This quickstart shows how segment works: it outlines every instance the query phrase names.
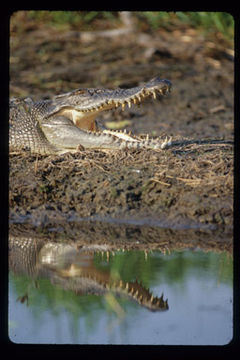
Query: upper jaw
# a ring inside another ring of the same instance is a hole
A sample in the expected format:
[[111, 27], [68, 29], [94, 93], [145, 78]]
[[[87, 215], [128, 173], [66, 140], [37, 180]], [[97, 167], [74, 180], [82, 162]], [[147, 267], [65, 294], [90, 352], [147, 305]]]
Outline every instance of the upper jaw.
[[[155, 78], [141, 86], [135, 87], [128, 89], [118, 89], [114, 90], [102, 89], [86, 89], [84, 93], [83, 92], [84, 89], [79, 89], [73, 92], [72, 95], [75, 99], [73, 99], [73, 105], [74, 109], [83, 113], [90, 112], [98, 112], [122, 106], [123, 111], [126, 105], [130, 108], [133, 104], [137, 104], [141, 103], [144, 99], [148, 97], [152, 97], [156, 100], [157, 94], [164, 95], [171, 91], [172, 83], [168, 80]], [[83, 94], [79, 94], [79, 99], [77, 99], [78, 92], [80, 92]]]
[[145, 98], [150, 97], [156, 98], [158, 94], [164, 95], [171, 91], [172, 83], [168, 80], [158, 78], [160, 77], [156, 77], [151, 80], [139, 86], [128, 89], [118, 89], [114, 90], [104, 89], [78, 89], [68, 93], [56, 96], [53, 98], [52, 105], [56, 109], [55, 114], [64, 111], [72, 112], [72, 119], [74, 123], [77, 123], [73, 120], [79, 118], [95, 118], [99, 112], [115, 108], [121, 106], [124, 111], [126, 104], [130, 108], [134, 104], [140, 104]]

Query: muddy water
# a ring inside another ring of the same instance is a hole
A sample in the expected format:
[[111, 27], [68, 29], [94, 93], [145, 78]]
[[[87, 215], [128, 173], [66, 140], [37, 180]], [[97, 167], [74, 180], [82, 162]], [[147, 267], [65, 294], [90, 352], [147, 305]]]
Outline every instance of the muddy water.
[[[106, 252], [104, 246], [95, 247], [95, 253], [84, 247], [78, 248], [69, 244], [48, 243], [28, 250], [26, 254], [21, 256], [25, 240], [19, 240], [18, 246], [10, 247], [9, 326], [9, 337], [15, 343], [102, 344], [227, 344], [232, 338], [233, 265], [231, 255], [224, 251], [203, 251], [198, 248], [191, 250], [162, 251], [158, 250], [148, 252], [139, 250]], [[130, 289], [138, 284], [138, 296], [132, 296]], [[121, 283], [122, 291], [115, 290]]]

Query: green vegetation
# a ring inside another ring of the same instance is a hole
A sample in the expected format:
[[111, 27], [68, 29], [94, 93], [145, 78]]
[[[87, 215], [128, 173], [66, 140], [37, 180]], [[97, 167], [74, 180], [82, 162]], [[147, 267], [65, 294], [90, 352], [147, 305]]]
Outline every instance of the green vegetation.
[[183, 24], [189, 25], [195, 28], [199, 28], [203, 29], [208, 32], [219, 32], [225, 35], [225, 36], [232, 37], [234, 32], [234, 20], [231, 14], [223, 12], [175, 12], [177, 13], [169, 12], [143, 12], [142, 14], [153, 28], [155, 29], [161, 26], [165, 27], [169, 27], [170, 25]]
[[107, 21], [111, 23], [118, 20], [118, 12], [101, 11], [103, 12], [95, 11], [47, 11], [40, 11], [31, 11], [27, 12], [27, 17], [38, 22], [42, 22], [61, 27], [66, 25], [75, 28], [80, 27], [86, 30], [94, 26], [97, 21]]
[[[222, 12], [171, 12], [151, 11], [139, 12], [137, 11], [132, 13], [139, 26], [146, 24], [150, 29], [155, 30], [161, 27], [168, 29], [172, 29], [177, 26], [186, 25], [202, 30], [206, 33], [213, 32], [218, 32], [227, 38], [233, 38], [234, 34], [234, 18], [230, 13]], [[58, 26], [69, 26], [75, 28], [79, 28], [80, 27], [85, 30], [90, 29], [94, 29], [99, 27], [104, 28], [109, 28], [112, 26], [120, 25], [121, 21], [118, 12], [102, 11], [29, 11], [25, 13], [27, 18], [39, 22], [43, 22]]]

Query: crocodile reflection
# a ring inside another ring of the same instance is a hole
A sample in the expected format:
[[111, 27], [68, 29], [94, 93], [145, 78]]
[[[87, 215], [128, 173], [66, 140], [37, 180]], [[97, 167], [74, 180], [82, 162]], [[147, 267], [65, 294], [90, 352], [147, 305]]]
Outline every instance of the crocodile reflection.
[[164, 300], [163, 294], [159, 297], [154, 297], [151, 292], [136, 280], [134, 281], [126, 282], [118, 278], [114, 278], [110, 271], [98, 269], [94, 263], [94, 255], [97, 249], [86, 248], [78, 249], [74, 246], [67, 244], [56, 243], [52, 242], [36, 241], [36, 239], [28, 238], [15, 237], [9, 240], [9, 268], [16, 274], [24, 274], [30, 276], [35, 279], [44, 277], [50, 279], [51, 283], [59, 286], [65, 290], [70, 290], [79, 295], [85, 295], [89, 294], [98, 295], [106, 295], [109, 291], [117, 295], [124, 296], [139, 303], [142, 306], [152, 311], [168, 310], [168, 300]]

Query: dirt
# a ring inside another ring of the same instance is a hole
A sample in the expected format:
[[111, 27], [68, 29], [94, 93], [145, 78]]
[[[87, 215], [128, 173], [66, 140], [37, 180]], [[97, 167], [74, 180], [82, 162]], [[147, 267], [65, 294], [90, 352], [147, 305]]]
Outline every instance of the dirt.
[[[24, 23], [20, 28], [17, 15], [11, 22], [10, 96], [30, 96], [35, 99], [41, 99], [80, 87], [133, 87], [158, 75], [173, 82], [173, 90], [171, 94], [158, 100], [149, 100], [140, 107], [103, 113], [101, 120], [107, 127], [110, 121], [120, 128], [122, 120], [128, 120], [127, 129], [137, 134], [147, 133], [153, 136], [173, 136], [174, 141], [180, 138], [233, 140], [233, 52], [228, 43], [221, 37], [206, 37], [190, 27], [177, 28], [169, 32], [163, 29], [143, 32], [140, 28], [125, 36], [104, 37], [91, 37], [76, 31], [57, 29], [46, 24]], [[9, 184], [10, 218], [12, 222], [29, 222], [35, 225], [72, 222], [83, 218], [88, 219], [130, 222], [174, 229], [203, 229], [215, 231], [231, 231], [233, 219], [233, 146], [227, 142], [218, 144], [191, 145], [159, 151], [146, 150], [136, 151], [116, 151], [84, 150], [77, 153], [58, 156], [38, 156], [27, 153], [10, 154], [10, 180]]]

